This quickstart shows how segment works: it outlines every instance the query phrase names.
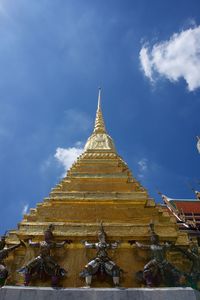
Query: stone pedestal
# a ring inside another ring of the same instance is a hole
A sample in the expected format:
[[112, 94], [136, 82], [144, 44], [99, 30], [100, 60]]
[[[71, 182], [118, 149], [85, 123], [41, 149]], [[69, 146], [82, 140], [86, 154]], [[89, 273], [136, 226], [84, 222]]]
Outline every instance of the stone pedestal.
[[50, 288], [30, 287], [17, 287], [7, 286], [0, 289], [0, 300], [62, 300], [79, 300], [77, 299], [86, 300], [200, 300], [200, 293], [196, 291], [191, 288], [158, 288], [154, 289], [144, 288], [133, 288], [125, 289], [121, 288], [117, 289], [113, 288], [93, 288], [89, 289], [81, 288], [54, 289]]

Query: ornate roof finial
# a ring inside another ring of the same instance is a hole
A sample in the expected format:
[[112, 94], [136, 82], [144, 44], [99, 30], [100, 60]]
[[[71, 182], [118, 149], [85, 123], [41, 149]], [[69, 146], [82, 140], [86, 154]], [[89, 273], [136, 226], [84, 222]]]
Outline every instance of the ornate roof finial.
[[107, 134], [105, 126], [101, 108], [101, 88], [99, 88], [98, 98], [98, 102], [96, 114], [94, 129], [92, 134], [88, 139], [85, 146], [84, 150], [86, 151], [90, 150], [99, 151], [109, 151], [116, 152], [114, 144], [112, 138]]
[[106, 133], [106, 131], [103, 117], [101, 107], [101, 88], [99, 88], [98, 99], [98, 103], [96, 115], [94, 130], [93, 132], [96, 133]]

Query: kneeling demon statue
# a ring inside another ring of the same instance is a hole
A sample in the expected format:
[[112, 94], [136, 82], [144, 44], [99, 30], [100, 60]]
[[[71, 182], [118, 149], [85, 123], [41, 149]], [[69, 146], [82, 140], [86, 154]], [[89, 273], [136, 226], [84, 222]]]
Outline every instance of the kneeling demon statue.
[[99, 242], [95, 243], [90, 243], [86, 241], [83, 242], [85, 246], [85, 248], [96, 249], [97, 251], [96, 257], [88, 263], [80, 274], [80, 276], [85, 278], [87, 288], [88, 287], [90, 287], [92, 281], [92, 277], [98, 273], [102, 274], [100, 275], [106, 274], [112, 277], [113, 283], [115, 287], [118, 287], [119, 285], [120, 274], [121, 270], [108, 256], [107, 250], [110, 249], [116, 249], [118, 246], [119, 242], [109, 243], [106, 242], [106, 235], [103, 228], [102, 224], [101, 223], [100, 229], [98, 235]]
[[67, 272], [57, 264], [51, 255], [51, 249], [55, 248], [59, 248], [63, 247], [66, 243], [71, 243], [71, 241], [70, 240], [66, 240], [62, 242], [59, 243], [54, 241], [54, 237], [52, 231], [54, 230], [54, 226], [51, 224], [44, 233], [44, 241], [38, 242], [33, 242], [29, 239], [29, 246], [39, 248], [40, 252], [38, 256], [29, 262], [28, 262], [26, 266], [17, 271], [20, 273], [24, 273], [25, 275], [25, 281], [23, 285], [28, 286], [30, 282], [33, 277], [41, 279], [41, 280], [46, 278], [47, 277], [51, 277], [51, 283], [52, 287], [56, 287], [58, 286], [58, 282], [61, 277], [65, 276]]

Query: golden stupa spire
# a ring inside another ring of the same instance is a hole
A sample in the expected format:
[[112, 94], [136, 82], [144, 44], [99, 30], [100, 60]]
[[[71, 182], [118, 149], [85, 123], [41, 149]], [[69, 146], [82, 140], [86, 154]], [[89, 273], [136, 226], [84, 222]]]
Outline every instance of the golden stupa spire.
[[104, 121], [102, 112], [101, 107], [101, 88], [99, 88], [98, 99], [98, 103], [96, 115], [94, 130], [93, 132], [96, 133], [106, 133], [106, 130]]
[[109, 151], [116, 152], [114, 144], [112, 138], [107, 134], [104, 121], [102, 112], [101, 107], [101, 88], [99, 88], [98, 98], [98, 102], [96, 114], [94, 129], [92, 134], [88, 139], [85, 146], [84, 150], [86, 151], [88, 150], [103, 151]]

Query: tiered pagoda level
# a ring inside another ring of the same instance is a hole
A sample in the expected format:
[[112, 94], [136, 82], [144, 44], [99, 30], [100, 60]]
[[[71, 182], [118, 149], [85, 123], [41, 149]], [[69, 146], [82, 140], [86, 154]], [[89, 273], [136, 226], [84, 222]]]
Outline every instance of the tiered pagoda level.
[[[181, 246], [188, 244], [187, 234], [179, 231], [175, 218], [159, 205], [155, 204], [154, 200], [149, 197], [147, 192], [133, 176], [127, 165], [117, 153], [112, 138], [107, 134], [102, 114], [99, 91], [98, 105], [94, 130], [86, 143], [84, 151], [68, 171], [66, 176], [51, 192], [48, 198], [46, 198], [27, 214], [19, 225], [18, 230], [10, 232], [7, 242], [11, 245], [18, 243], [19, 239], [26, 241], [30, 238], [34, 242], [43, 240], [43, 232], [52, 222], [55, 226], [54, 235], [58, 242], [69, 238], [73, 242], [61, 249], [54, 250], [53, 254], [60, 265], [68, 270], [68, 275], [62, 282], [63, 287], [79, 287], [85, 285], [79, 276], [80, 271], [89, 260], [95, 256], [94, 250], [86, 250], [80, 241], [96, 241], [100, 222], [102, 221], [108, 241], [120, 241], [119, 249], [109, 251], [109, 255], [125, 272], [120, 285], [127, 287], [134, 287], [138, 286], [134, 278], [134, 273], [142, 269], [147, 260], [148, 255], [145, 251], [139, 250], [129, 244], [128, 240], [134, 240], [149, 244], [149, 236], [148, 225], [152, 220], [155, 225], [155, 230], [161, 241], [172, 241]], [[31, 258], [36, 256], [38, 250], [34, 250], [27, 245], [27, 247], [19, 247], [7, 261], [11, 275], [8, 284], [22, 284], [23, 279], [16, 271], [28, 262]], [[184, 258], [177, 260], [177, 253], [173, 252], [168, 257], [178, 268], [184, 269]], [[94, 281], [93, 286], [109, 287], [113, 284], [108, 281]], [[34, 285], [48, 285], [47, 282], [36, 281]]]

